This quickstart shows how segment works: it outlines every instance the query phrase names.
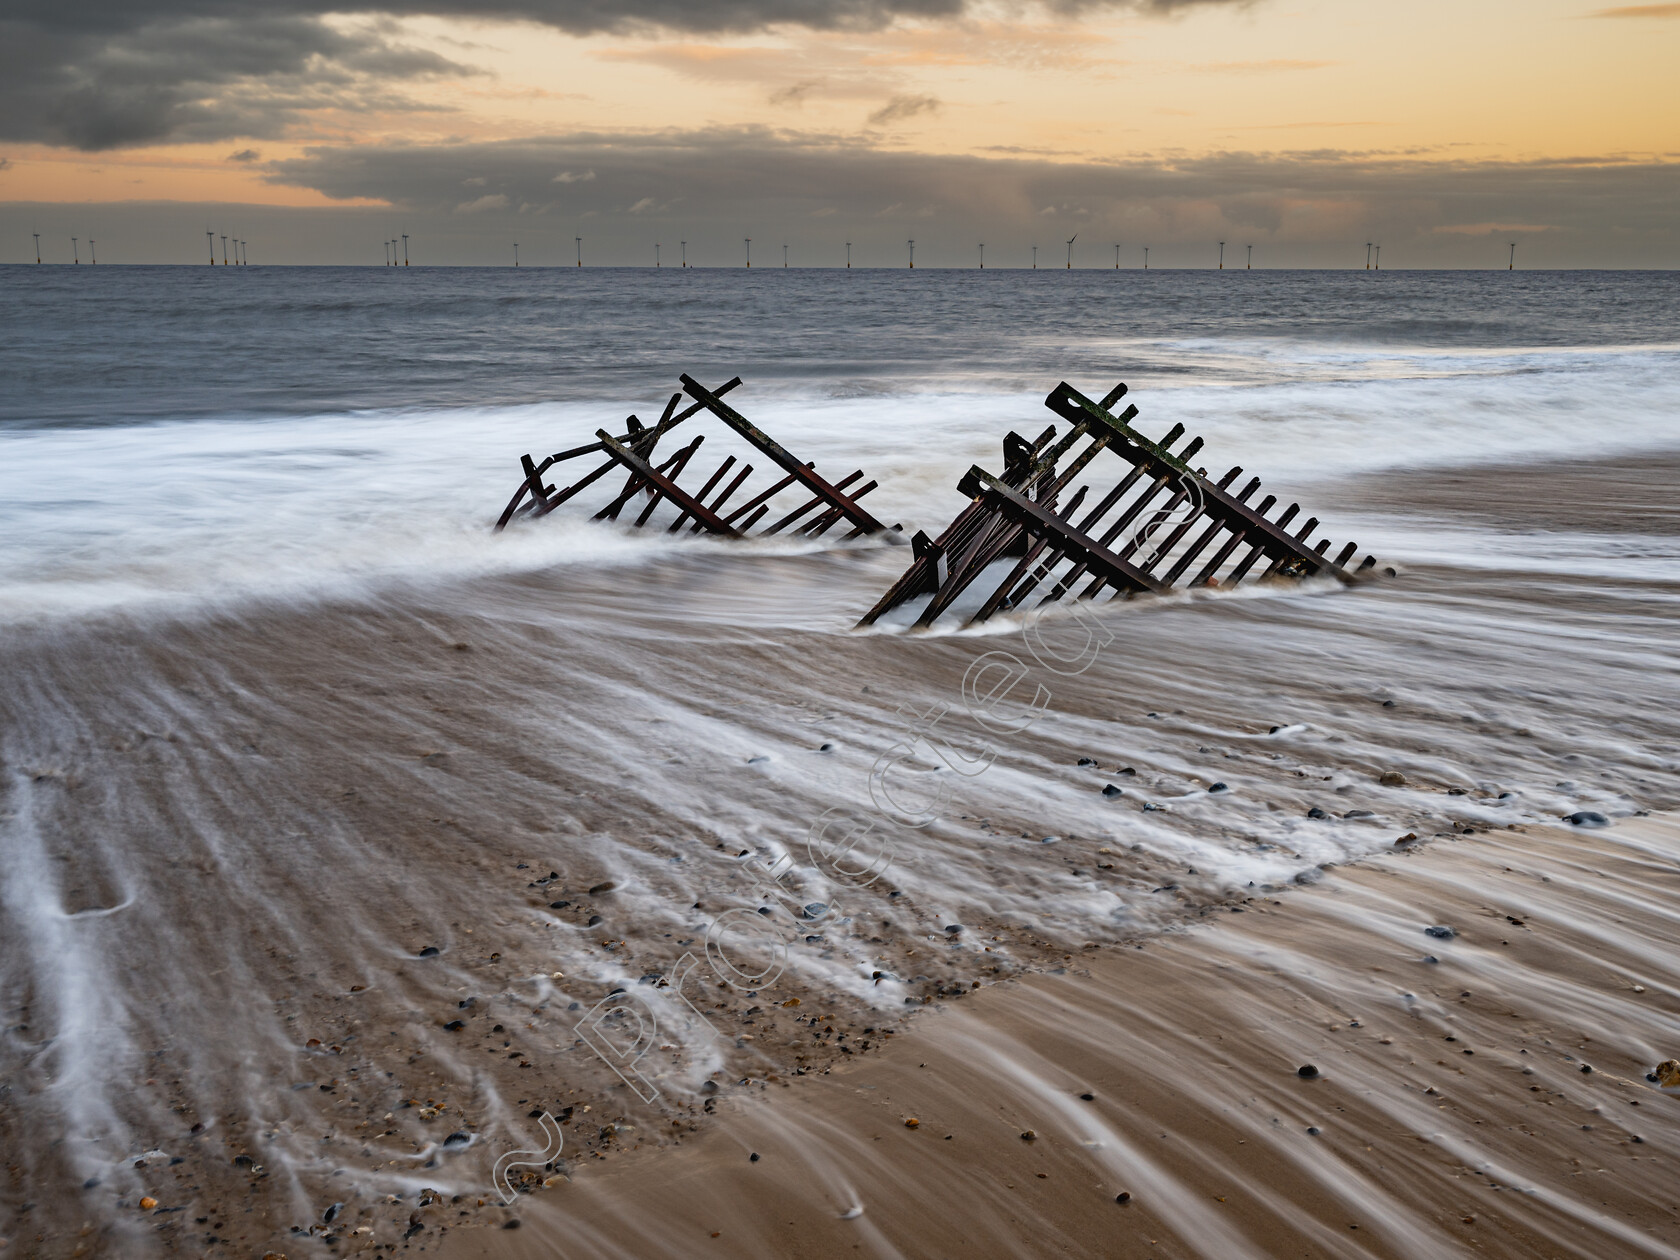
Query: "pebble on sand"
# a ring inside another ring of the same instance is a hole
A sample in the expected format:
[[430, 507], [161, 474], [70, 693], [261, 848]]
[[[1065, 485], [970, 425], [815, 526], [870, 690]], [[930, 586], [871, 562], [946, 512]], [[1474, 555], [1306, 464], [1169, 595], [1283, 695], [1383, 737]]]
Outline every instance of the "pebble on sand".
[[1123, 795], [1123, 790], [1114, 784], [1107, 784], [1102, 790], [1102, 794], [1107, 798], [1112, 799]]
[[1601, 828], [1609, 826], [1609, 820], [1602, 814], [1595, 811], [1578, 811], [1567, 816], [1567, 821], [1576, 826], [1595, 828]]
[[905, 1120], [905, 1127], [914, 1129], [919, 1127], [919, 1119], [912, 1117]]
[[1309, 1064], [1305, 1064], [1297, 1069], [1297, 1075], [1303, 1079], [1313, 1079], [1319, 1076], [1319, 1070], [1315, 1065]]
[[1399, 771], [1387, 770], [1380, 775], [1379, 781], [1382, 786], [1394, 787], [1405, 786], [1407, 782], [1405, 775]]
[[150, 1210], [156, 1207], [158, 1202], [154, 1197], [147, 1196], [140, 1199], [139, 1206], [142, 1210]]
[[1115, 1202], [1119, 1204], [1126, 1204], [1130, 1202], [1132, 1197], [1129, 1192], [1123, 1192], [1117, 1193]]

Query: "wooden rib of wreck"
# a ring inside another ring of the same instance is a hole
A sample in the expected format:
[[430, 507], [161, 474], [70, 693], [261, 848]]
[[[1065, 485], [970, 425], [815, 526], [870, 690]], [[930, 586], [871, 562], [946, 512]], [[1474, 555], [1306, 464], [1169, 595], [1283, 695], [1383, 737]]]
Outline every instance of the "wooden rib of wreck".
[[[935, 540], [918, 530], [909, 569], [858, 623], [864, 627], [910, 599], [932, 594], [914, 625], [930, 626], [999, 560], [1017, 559], [969, 619], [982, 622], [1000, 610], [1020, 609], [1038, 594], [1037, 607], [1074, 595], [1088, 600], [1107, 590], [1114, 599], [1187, 587], [1232, 587], [1249, 577], [1295, 578], [1330, 577], [1349, 584], [1376, 566], [1370, 555], [1349, 569], [1358, 547], [1349, 541], [1331, 557], [1329, 540], [1311, 541], [1320, 521], [1315, 517], [1295, 526], [1301, 508], [1294, 502], [1272, 517], [1276, 499], [1269, 494], [1252, 506], [1261, 482], [1253, 477], [1237, 489], [1243, 469], [1233, 468], [1215, 482], [1191, 463], [1204, 445], [1198, 436], [1173, 449], [1185, 435], [1179, 424], [1157, 443], [1131, 427], [1139, 410], [1130, 404], [1117, 415], [1111, 410], [1127, 393], [1123, 382], [1097, 403], [1063, 382], [1046, 398], [1046, 406], [1072, 426], [1058, 441], [1054, 423], [1031, 442], [1012, 431], [1003, 441], [1003, 473], [995, 475], [973, 465], [958, 486], [971, 500]], [[1131, 467], [1082, 514], [1091, 486], [1063, 495], [1103, 450]]]
[[[726, 537], [746, 537], [768, 515], [777, 496], [793, 490], [798, 505], [779, 513], [754, 536], [767, 536], [789, 531], [815, 538], [843, 521], [851, 526], [846, 538], [899, 531], [899, 526], [886, 527], [858, 503], [878, 485], [860, 469], [832, 483], [817, 473], [812, 463], [800, 461], [722, 399], [742, 382], [738, 376], [713, 391], [683, 373], [683, 391], [671, 396], [658, 422], [650, 427], [631, 414], [621, 435], [598, 429], [596, 441], [535, 460], [529, 454], [521, 457], [524, 478], [495, 525], [498, 533], [515, 520], [545, 516], [618, 469], [626, 476], [621, 489], [593, 515], [596, 520], [615, 520], [640, 494], [647, 498], [633, 523], [645, 527], [663, 502], [676, 512], [665, 531], [705, 532]], [[780, 470], [781, 476], [732, 504], [755, 470], [730, 453], [699, 488], [691, 492], [680, 480], [706, 440], [704, 433], [660, 459], [659, 443], [673, 430], [702, 411], [709, 412]], [[564, 488], [548, 484], [551, 469], [596, 454], [604, 459]]]

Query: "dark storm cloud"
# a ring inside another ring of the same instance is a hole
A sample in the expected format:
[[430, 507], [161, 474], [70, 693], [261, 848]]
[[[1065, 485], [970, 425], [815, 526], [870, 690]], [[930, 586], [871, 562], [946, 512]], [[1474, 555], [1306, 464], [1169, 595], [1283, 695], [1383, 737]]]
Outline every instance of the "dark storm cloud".
[[[12, 0], [0, 21], [0, 139], [36, 141], [96, 150], [175, 139], [199, 140], [278, 135], [305, 110], [329, 107], [360, 109], [403, 107], [396, 85], [406, 80], [468, 71], [440, 56], [394, 43], [374, 26], [346, 35], [321, 20], [327, 14], [454, 17], [536, 21], [573, 34], [660, 29], [700, 33], [743, 32], [781, 24], [820, 28], [874, 28], [900, 17], [939, 18], [960, 16], [970, 0], [130, 0]], [[1061, 0], [1050, 7], [1064, 11], [1102, 7], [1164, 13], [1200, 6], [1243, 4], [1248, 0]]]
[[431, 52], [401, 47], [374, 28], [345, 35], [313, 17], [265, 9], [249, 16], [173, 15], [98, 34], [55, 22], [9, 19], [0, 23], [0, 135], [97, 150], [169, 139], [200, 140], [277, 135], [303, 111], [331, 107], [356, 110], [401, 107], [404, 101], [391, 85], [403, 80], [471, 72]]

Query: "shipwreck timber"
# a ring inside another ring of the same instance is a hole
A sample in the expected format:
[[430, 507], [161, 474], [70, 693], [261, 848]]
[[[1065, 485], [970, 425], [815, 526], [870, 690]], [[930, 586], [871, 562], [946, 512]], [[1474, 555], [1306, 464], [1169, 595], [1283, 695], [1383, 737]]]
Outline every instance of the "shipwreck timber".
[[[1122, 382], [1096, 403], [1064, 382], [1048, 395], [1046, 406], [1072, 427], [1057, 441], [1055, 424], [1030, 441], [1011, 431], [1004, 440], [1000, 475], [973, 465], [958, 486], [971, 500], [936, 539], [917, 531], [911, 566], [859, 622], [863, 627], [910, 600], [931, 594], [914, 625], [930, 626], [999, 561], [1017, 559], [968, 619], [978, 623], [1001, 611], [1052, 603], [1070, 595], [1089, 600], [1107, 590], [1111, 599], [1188, 587], [1232, 587], [1250, 577], [1294, 578], [1327, 577], [1351, 584], [1376, 565], [1369, 555], [1350, 569], [1358, 548], [1349, 541], [1331, 557], [1329, 539], [1312, 542], [1319, 518], [1295, 525], [1301, 506], [1292, 503], [1272, 517], [1275, 495], [1250, 504], [1262, 487], [1257, 477], [1236, 488], [1243, 469], [1234, 467], [1215, 482], [1192, 463], [1204, 444], [1198, 436], [1173, 449], [1185, 435], [1179, 424], [1156, 443], [1131, 426], [1139, 409], [1111, 410], [1128, 392]], [[1080, 514], [1093, 489], [1088, 484], [1066, 493], [1096, 457], [1108, 450], [1130, 468]]]
[[[770, 536], [786, 531], [816, 538], [842, 522], [850, 526], [845, 538], [877, 534], [895, 536], [900, 526], [886, 527], [858, 502], [878, 485], [859, 469], [831, 483], [776, 442], [723, 399], [742, 382], [738, 376], [712, 391], [687, 374], [681, 375], [682, 391], [671, 396], [658, 422], [650, 427], [631, 414], [621, 435], [598, 429], [595, 441], [534, 461], [529, 453], [521, 458], [523, 479], [494, 527], [499, 532], [516, 520], [545, 516], [618, 470], [626, 477], [614, 496], [593, 515], [596, 520], [616, 520], [640, 496], [646, 497], [633, 524], [645, 528], [663, 503], [673, 510], [665, 532], [705, 532], [723, 537]], [[659, 443], [674, 429], [703, 412], [711, 414], [782, 474], [732, 505], [754, 474], [754, 466], [729, 453], [697, 490], [685, 489], [680, 480], [707, 438], [703, 433], [660, 460]], [[590, 456], [605, 457], [578, 479], [560, 488], [548, 483], [554, 468]], [[791, 491], [792, 501], [776, 502]], [[752, 533], [768, 515], [770, 522]]]

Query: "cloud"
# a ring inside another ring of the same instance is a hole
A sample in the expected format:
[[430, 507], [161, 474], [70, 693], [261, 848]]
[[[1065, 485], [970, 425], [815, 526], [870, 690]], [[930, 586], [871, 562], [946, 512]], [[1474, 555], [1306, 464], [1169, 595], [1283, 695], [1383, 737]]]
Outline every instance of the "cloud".
[[772, 92], [767, 99], [770, 105], [786, 105], [801, 106], [810, 94], [822, 85], [821, 80], [809, 80], [795, 83]]
[[1590, 251], [1680, 241], [1672, 206], [1680, 203], [1680, 162], [1602, 157], [1499, 163], [1352, 149], [1105, 161], [925, 153], [879, 147], [854, 136], [745, 127], [651, 132], [581, 132], [489, 144], [321, 146], [265, 167], [264, 179], [345, 201], [387, 201], [417, 219], [455, 216], [462, 179], [483, 173], [505, 198], [481, 201], [476, 212], [491, 221], [523, 203], [551, 207], [553, 171], [592, 171], [597, 178], [571, 184], [564, 207], [567, 224], [591, 215], [591, 232], [604, 251], [616, 240], [640, 240], [651, 226], [721, 239], [796, 232], [800, 223], [860, 240], [910, 234], [931, 248], [940, 240], [1027, 238], [1049, 221], [1078, 222], [1083, 236], [1156, 244], [1243, 239], [1308, 251], [1379, 234], [1391, 248], [1444, 249], [1501, 225], [1522, 225]]
[[[413, 108], [392, 86], [403, 81], [475, 73], [435, 53], [394, 44], [375, 26], [343, 32], [312, 16], [283, 12], [284, 4], [233, 16], [234, 4], [205, 3], [198, 12], [170, 12], [171, 0], [156, 0], [150, 13], [144, 0], [131, 8], [96, 3], [75, 21], [60, 20], [62, 6], [27, 0], [0, 23], [0, 136], [97, 151], [173, 139], [189, 141], [278, 136], [310, 110], [362, 111]], [[202, 15], [218, 8], [230, 10], [229, 16]]]
[[[476, 73], [472, 67], [392, 40], [387, 20], [347, 24], [346, 19], [427, 16], [540, 23], [574, 35], [673, 33], [709, 35], [792, 27], [832, 31], [880, 30], [903, 18], [922, 22], [960, 19], [985, 7], [985, 0], [70, 0], [9, 0], [0, 19], [0, 139], [44, 143], [92, 151], [164, 142], [282, 137], [312, 111], [364, 112], [421, 109], [398, 89], [408, 81]], [[1252, 0], [1046, 0], [1041, 7], [1056, 15], [1092, 9], [1119, 9], [1164, 16], [1193, 7], [1237, 6]], [[689, 70], [701, 74], [700, 59], [689, 58]], [[776, 77], [786, 81], [785, 59]]]
[[235, 152], [228, 155], [226, 160], [239, 163], [251, 163], [259, 160], [260, 154], [256, 149], [247, 148]]
[[566, 184], [591, 181], [595, 179], [595, 173], [592, 169], [579, 173], [575, 173], [571, 171], [561, 171], [552, 178], [551, 183]]
[[1206, 73], [1247, 74], [1299, 71], [1325, 68], [1338, 64], [1332, 61], [1311, 60], [1270, 59], [1251, 61], [1233, 61], [1202, 63], [1191, 68]]
[[1680, 18], [1680, 3], [1626, 6], [1600, 10], [1590, 16], [1599, 18]]
[[462, 214], [474, 214], [505, 209], [510, 205], [510, 198], [504, 194], [488, 194], [472, 201], [460, 204], [455, 207], [455, 213]]
[[924, 95], [898, 95], [891, 98], [886, 105], [870, 114], [868, 120], [871, 125], [880, 126], [909, 119], [921, 114], [938, 112], [942, 103], [935, 97]]

